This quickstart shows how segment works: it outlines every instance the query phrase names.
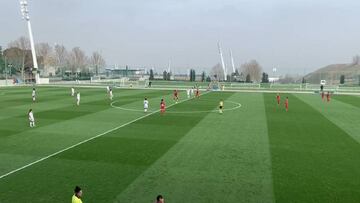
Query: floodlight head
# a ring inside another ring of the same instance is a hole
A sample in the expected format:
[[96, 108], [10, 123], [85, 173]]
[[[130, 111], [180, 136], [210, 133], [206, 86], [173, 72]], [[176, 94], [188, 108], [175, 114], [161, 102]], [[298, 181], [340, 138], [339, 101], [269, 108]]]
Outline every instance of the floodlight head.
[[20, 1], [21, 11], [23, 17], [22, 17], [23, 19], [28, 21], [30, 19], [29, 14], [28, 7], [27, 9], [28, 3], [26, 0], [22, 1]]
[[24, 6], [27, 6], [28, 4], [27, 0], [22, 0], [24, 1], [20, 1], [20, 4]]

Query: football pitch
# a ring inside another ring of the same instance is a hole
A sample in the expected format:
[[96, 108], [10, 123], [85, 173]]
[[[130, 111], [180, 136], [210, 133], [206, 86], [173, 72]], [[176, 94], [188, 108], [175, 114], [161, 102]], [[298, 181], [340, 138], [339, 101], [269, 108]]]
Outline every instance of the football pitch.
[[[81, 105], [76, 107], [75, 98], [70, 96], [70, 87], [37, 87], [37, 100], [34, 104], [31, 100], [31, 87], [0, 88], [0, 203], [29, 202], [70, 202], [74, 187], [78, 184], [83, 190], [83, 202], [153, 202], [157, 194], [162, 194], [167, 202], [260, 202], [264, 203], [279, 202], [360, 202], [360, 97], [334, 95], [330, 102], [324, 102], [318, 94], [281, 94], [282, 103], [278, 107], [275, 93], [203, 92], [200, 98], [187, 99], [185, 90], [180, 92], [180, 101], [176, 104], [172, 99], [172, 91], [148, 89], [114, 89], [114, 100], [110, 101], [104, 88], [76, 88], [81, 94]], [[29, 128], [27, 111], [33, 109], [36, 122], [36, 128]], [[166, 100], [167, 108], [165, 115], [159, 114], [159, 104], [162, 97]], [[149, 112], [143, 113], [143, 101], [145, 96], [149, 99], [150, 107]], [[217, 112], [220, 99], [224, 101], [225, 112], [221, 114]], [[289, 112], [285, 111], [283, 104], [285, 97], [289, 97]]]

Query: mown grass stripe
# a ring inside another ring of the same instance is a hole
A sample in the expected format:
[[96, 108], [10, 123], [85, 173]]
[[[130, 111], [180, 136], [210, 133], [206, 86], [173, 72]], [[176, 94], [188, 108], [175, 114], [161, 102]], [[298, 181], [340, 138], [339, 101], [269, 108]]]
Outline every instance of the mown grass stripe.
[[[310, 105], [330, 121], [339, 127], [360, 144], [360, 127], [359, 122], [360, 108], [357, 107], [347, 102], [343, 102], [341, 98], [343, 95], [337, 95], [335, 99], [331, 100], [331, 102], [324, 102], [316, 95], [295, 95], [300, 99]], [[350, 100], [353, 98], [356, 102], [358, 97], [351, 97], [345, 96], [347, 101], [348, 99], [352, 103], [357, 103]]]
[[290, 111], [286, 112], [282, 109], [277, 109], [274, 100], [276, 94], [264, 94], [264, 102], [265, 102], [269, 136], [272, 161], [272, 169], [275, 197], [277, 202], [360, 202], [360, 169], [360, 159], [358, 155], [360, 154], [360, 145], [356, 142], [340, 128], [332, 123], [310, 106], [292, 95], [281, 95], [284, 96], [289, 96], [290, 104]]
[[[272, 202], [273, 198], [270, 157], [264, 104], [262, 94], [234, 94], [225, 100], [225, 108], [229, 106], [229, 101], [241, 102], [244, 107], [232, 111], [228, 111], [221, 115], [217, 113], [211, 113], [207, 115], [165, 154], [153, 164], [133, 182], [122, 193], [118, 195], [115, 202], [148, 202], [158, 193], [163, 194], [168, 202], [239, 202], [249, 203], [266, 202]], [[253, 127], [252, 123], [257, 123], [257, 128]]]
[[[74, 114], [68, 110], [73, 110], [81, 112], [93, 112], [79, 117], [75, 117], [65, 120], [60, 118], [43, 118], [37, 114], [38, 127], [31, 129], [28, 127], [27, 116], [25, 115], [16, 122], [0, 126], [1, 135], [5, 135], [1, 137], [0, 146], [0, 157], [4, 157], [0, 161], [0, 174], [2, 174], [36, 160], [42, 157], [76, 143], [115, 127], [120, 124], [125, 123], [143, 114], [141, 113], [131, 114], [127, 112], [121, 112], [109, 107], [110, 101], [101, 95], [107, 96], [103, 92], [99, 95], [96, 91], [92, 97], [86, 98], [85, 101], [102, 98], [101, 101], [91, 102], [91, 105], [87, 104], [82, 104], [80, 108], [72, 106], [66, 111], [67, 115]], [[143, 99], [141, 92], [146, 92], [152, 97], [163, 95], [167, 91], [134, 91], [124, 92], [120, 91], [115, 99], [122, 99], [127, 95], [132, 96], [141, 100]], [[106, 108], [106, 110], [94, 112], [98, 105]], [[19, 132], [21, 129], [14, 126], [19, 124], [24, 127], [25, 131]], [[11, 163], [8, 163], [12, 154], [15, 160]], [[61, 104], [61, 100], [59, 104], [51, 107], [57, 107]], [[37, 110], [43, 109], [45, 107], [38, 107]], [[52, 112], [49, 112], [49, 115], [53, 116]], [[9, 133], [14, 135], [9, 137]], [[23, 160], [20, 156], [24, 156]]]
[[[82, 101], [80, 107], [76, 107], [74, 102], [69, 101], [75, 98], [71, 98], [61, 101], [56, 101], [59, 103], [53, 105], [50, 109], [46, 108], [43, 111], [39, 104], [33, 104], [33, 108], [36, 119], [39, 127], [44, 127], [56, 123], [92, 114], [111, 108], [108, 99], [104, 96], [103, 98], [97, 94], [93, 95], [83, 96]], [[7, 137], [13, 135], [26, 131], [31, 130], [27, 124], [27, 120], [26, 111], [22, 112], [24, 113], [19, 113], [10, 115], [8, 116], [13, 116], [2, 120], [0, 124], [0, 138], [3, 136]], [[143, 92], [136, 92], [136, 94], [127, 95], [123, 95], [119, 94], [120, 101], [125, 100], [128, 102], [134, 102], [142, 98], [144, 94]], [[146, 92], [150, 96], [159, 96], [159, 92], [155, 91], [150, 92]]]
[[[0, 179], [4, 178], [12, 174], [22, 170], [29, 167], [33, 165], [41, 162], [45, 160], [55, 156], [69, 150], [74, 148], [78, 146], [93, 140], [107, 134], [115, 131], [126, 126], [138, 121], [151, 115], [158, 112], [157, 110], [156, 112], [150, 113], [145, 115], [126, 123], [109, 130], [90, 138], [61, 150], [49, 155], [42, 158], [38, 160], [28, 164], [24, 166], [9, 172], [5, 174], [0, 176]], [[174, 105], [170, 105], [169, 107], [173, 106]], [[180, 101], [182, 102], [186, 101], [185, 99], [184, 101]]]
[[[91, 191], [85, 199], [97, 202], [111, 202], [119, 191], [123, 190], [140, 174], [156, 160], [160, 157], [206, 115], [207, 114], [200, 114], [192, 116], [186, 115], [183, 119], [179, 119], [178, 115], [167, 114], [164, 116], [154, 113], [125, 127], [118, 129], [103, 136], [66, 151], [54, 157], [48, 159], [14, 176], [10, 176], [0, 183], [0, 191], [2, 191], [7, 187], [11, 187], [21, 180], [22, 186], [17, 187], [18, 191], [15, 193], [6, 193], [0, 200], [7, 200], [19, 192], [23, 194], [22, 201], [29, 201], [27, 194], [37, 194], [35, 198], [41, 199], [44, 198], [42, 191], [54, 183], [55, 180], [59, 186], [51, 191], [58, 194], [51, 196], [45, 195], [53, 202], [61, 202], [68, 197], [63, 191], [75, 182], [82, 183]], [[52, 176], [54, 181], [49, 183], [45, 177], [38, 176], [43, 173]], [[35, 179], [39, 184], [29, 189], [28, 187]], [[145, 127], [154, 126], [157, 131], [150, 131]], [[180, 106], [187, 105], [190, 101], [184, 103], [180, 103], [172, 108]], [[202, 98], [210, 98], [212, 94], [208, 95], [203, 95]], [[218, 98], [217, 97], [213, 107], [214, 109], [218, 103]], [[81, 176], [73, 175], [79, 172], [83, 174]], [[58, 163], [62, 163], [59, 169]]]
[[349, 104], [355, 107], [360, 108], [360, 97], [358, 96], [342, 95], [336, 95], [332, 97], [334, 98], [333, 99], [340, 101], [344, 103]]

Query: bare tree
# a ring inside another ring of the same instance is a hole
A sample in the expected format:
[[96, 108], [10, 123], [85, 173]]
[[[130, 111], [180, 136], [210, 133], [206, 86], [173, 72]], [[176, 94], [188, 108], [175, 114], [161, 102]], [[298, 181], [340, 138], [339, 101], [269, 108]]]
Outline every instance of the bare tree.
[[66, 65], [68, 57], [68, 54], [66, 48], [62, 45], [55, 45], [54, 50], [54, 52], [55, 64], [58, 68], [63, 67]]
[[212, 67], [211, 71], [210, 75], [211, 73], [211, 78], [215, 79], [216, 80], [220, 80], [224, 78], [224, 74], [221, 64], [217, 63], [219, 64], [217, 64], [213, 67]]
[[243, 74], [244, 75], [250, 75], [251, 82], [252, 81], [260, 82], [261, 80], [261, 78], [262, 68], [256, 60], [252, 60], [249, 62], [241, 65], [241, 71]]
[[[22, 68], [24, 63], [23, 56], [23, 51], [20, 49], [16, 47], [14, 47], [12, 48], [6, 49], [3, 54], [5, 58], [7, 64], [11, 64], [11, 68], [17, 72], [20, 72]], [[11, 72], [13, 72], [12, 70]]]
[[98, 75], [100, 69], [104, 67], [106, 64], [105, 60], [104, 59], [100, 53], [98, 52], [93, 52], [93, 53], [90, 60], [91, 65], [95, 68], [95, 74]]
[[47, 68], [49, 66], [54, 65], [54, 56], [52, 47], [47, 43], [40, 43], [36, 45], [37, 55], [42, 57], [43, 58], [44, 68]]
[[30, 43], [29, 39], [23, 36], [22, 36], [16, 40], [9, 43], [8, 46], [9, 48], [16, 47], [20, 49], [27, 50], [31, 49], [30, 48]]
[[36, 47], [37, 55], [41, 56], [45, 58], [49, 57], [52, 53], [53, 50], [51, 46], [47, 43], [39, 43], [34, 47]]
[[30, 43], [29, 39], [23, 36], [22, 36], [16, 40], [9, 43], [8, 46], [10, 48], [18, 48], [22, 51], [20, 52], [22, 60], [21, 69], [21, 77], [24, 81], [25, 80], [24, 75], [25, 63], [26, 55], [30, 49]]
[[353, 57], [352, 65], [359, 65], [360, 63], [360, 56], [358, 55], [357, 55]]
[[80, 47], [77, 47], [73, 48], [69, 56], [69, 66], [71, 71], [74, 72], [78, 72], [85, 71], [87, 67], [86, 66], [88, 61], [84, 51], [79, 48]]

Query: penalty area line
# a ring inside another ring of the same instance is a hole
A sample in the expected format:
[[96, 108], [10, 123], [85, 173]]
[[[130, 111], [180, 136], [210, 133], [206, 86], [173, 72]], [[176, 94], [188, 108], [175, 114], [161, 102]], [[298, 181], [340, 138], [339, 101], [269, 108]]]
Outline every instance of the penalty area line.
[[[140, 117], [111, 129], [106, 131], [102, 133], [84, 140], [80, 142], [70, 146], [58, 151], [39, 159], [35, 161], [25, 165], [21, 167], [4, 174], [0, 176], [0, 179], [2, 179], [8, 176], [18, 172], [36, 164], [46, 160], [64, 152], [71, 149], [83, 144], [112, 132], [131, 124], [136, 122], [147, 117], [159, 112], [161, 110], [157, 110]], [[169, 105], [168, 108], [169, 108], [176, 105], [190, 100], [193, 99], [192, 97], [191, 99], [187, 99], [180, 101], [177, 103]], [[204, 95], [210, 92], [207, 92], [202, 95]]]

